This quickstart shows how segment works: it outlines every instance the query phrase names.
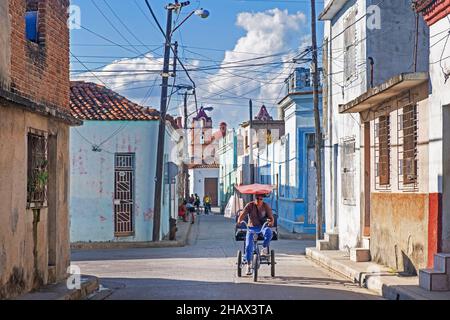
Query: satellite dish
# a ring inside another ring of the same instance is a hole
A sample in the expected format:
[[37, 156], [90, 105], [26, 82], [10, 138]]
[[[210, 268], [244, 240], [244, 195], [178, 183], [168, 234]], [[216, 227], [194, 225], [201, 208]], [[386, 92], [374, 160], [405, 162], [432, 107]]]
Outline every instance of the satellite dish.
[[195, 14], [199, 16], [204, 19], [209, 17], [210, 13], [208, 10], [201, 8], [203, 9], [199, 9], [195, 11]]

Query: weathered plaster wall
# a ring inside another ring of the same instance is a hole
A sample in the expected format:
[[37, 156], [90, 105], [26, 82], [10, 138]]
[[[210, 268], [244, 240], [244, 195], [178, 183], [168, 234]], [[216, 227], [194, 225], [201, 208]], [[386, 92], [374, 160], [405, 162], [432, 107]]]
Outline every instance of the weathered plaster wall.
[[400, 271], [406, 271], [410, 273], [416, 272], [427, 265], [428, 209], [428, 194], [386, 193], [372, 193], [371, 198], [371, 237], [370, 248], [373, 261], [386, 265]]
[[[330, 102], [328, 124], [329, 139], [325, 142], [325, 173], [327, 177], [325, 184], [326, 194], [325, 206], [326, 210], [327, 231], [339, 231], [340, 249], [347, 246], [352, 247], [360, 245], [362, 233], [361, 229], [364, 213], [364, 173], [361, 169], [363, 155], [361, 129], [362, 122], [359, 114], [339, 114], [338, 109], [340, 104], [344, 104], [366, 92], [370, 84], [370, 72], [368, 58], [372, 57], [375, 61], [374, 78], [374, 85], [381, 83], [402, 72], [411, 72], [415, 28], [410, 1], [385, 1], [381, 3], [375, 0], [352, 0], [346, 2], [340, 11], [332, 20], [325, 23], [324, 35], [330, 40], [328, 51], [331, 56], [329, 60], [329, 92], [328, 101]], [[354, 137], [356, 142], [354, 193], [357, 202], [351, 205], [342, 201], [341, 191], [342, 139]], [[345, 46], [344, 41], [344, 22], [349, 13], [357, 8], [356, 23], [356, 73], [349, 79], [344, 79], [343, 65], [344, 57], [342, 50]], [[427, 28], [421, 22], [419, 49], [418, 71], [426, 69], [428, 59], [425, 53], [428, 42]], [[379, 29], [369, 29], [368, 21], [372, 14], [365, 18], [369, 5], [379, 5], [381, 22]], [[337, 229], [332, 222], [337, 220]], [[411, 23], [403, 23], [411, 20]]]
[[[408, 72], [413, 72], [413, 56], [416, 32], [415, 27], [416, 15], [412, 9], [410, 0], [383, 1], [375, 0], [367, 0], [367, 6], [376, 5], [380, 8], [380, 23], [379, 28], [367, 28], [367, 57], [372, 57], [374, 60], [374, 86], [381, 84], [391, 77], [398, 74]], [[429, 29], [423, 19], [420, 16], [419, 23], [418, 54], [417, 72], [427, 72], [429, 67]], [[370, 77], [369, 69], [371, 65], [366, 62], [368, 70], [368, 80]]]
[[11, 51], [10, 40], [11, 26], [8, 9], [9, 5], [9, 0], [2, 0], [0, 3], [0, 88], [9, 89], [10, 75], [10, 69]]
[[[401, 271], [416, 272], [421, 268], [426, 267], [428, 262], [429, 240], [429, 204], [430, 198], [428, 184], [429, 143], [428, 100], [428, 83], [424, 83], [390, 100], [386, 101], [379, 107], [379, 111], [370, 112], [369, 117], [371, 128], [371, 213], [370, 219], [371, 239], [370, 245], [372, 256], [375, 261], [383, 263]], [[402, 136], [398, 119], [402, 111], [402, 107], [410, 102], [417, 102], [417, 125], [418, 129], [417, 142], [417, 184], [415, 188], [410, 185], [402, 185], [403, 178], [399, 171], [399, 154], [403, 149], [398, 135]], [[386, 114], [390, 115], [390, 184], [382, 187], [376, 183], [376, 163], [375, 146], [376, 140], [374, 136], [375, 128], [375, 118]], [[414, 97], [415, 100], [407, 101], [405, 97]], [[386, 201], [385, 206], [382, 201]]]
[[[100, 241], [150, 241], [152, 237], [153, 223], [155, 165], [150, 165], [156, 163], [156, 154], [155, 150], [158, 126], [158, 121], [85, 121], [83, 126], [71, 129], [70, 155], [71, 163], [71, 195], [70, 199], [71, 235], [71, 242]], [[116, 152], [135, 153], [135, 205], [134, 220], [135, 236], [114, 238], [114, 156]], [[161, 216], [161, 236], [167, 232], [169, 217]], [[108, 138], [112, 137], [101, 146], [103, 152], [92, 152], [92, 145], [85, 140], [97, 145]], [[116, 136], [110, 136], [119, 128], [123, 128]]]
[[0, 298], [11, 297], [32, 289], [36, 280], [36, 284], [45, 284], [48, 280], [48, 217], [49, 209], [42, 209], [39, 222], [36, 229], [37, 239], [37, 257], [36, 274], [33, 253], [34, 246], [33, 233], [33, 212], [26, 209], [27, 171], [27, 137], [28, 127], [48, 132], [57, 136], [57, 146], [56, 151], [57, 167], [48, 171], [56, 173], [56, 190], [48, 191], [55, 193], [56, 204], [53, 204], [56, 211], [55, 241], [56, 255], [55, 268], [56, 280], [60, 280], [66, 277], [66, 272], [70, 261], [68, 207], [68, 176], [69, 164], [68, 153], [69, 131], [68, 126], [14, 107], [2, 101], [0, 103], [0, 178], [0, 201], [1, 205], [0, 214], [0, 265]]

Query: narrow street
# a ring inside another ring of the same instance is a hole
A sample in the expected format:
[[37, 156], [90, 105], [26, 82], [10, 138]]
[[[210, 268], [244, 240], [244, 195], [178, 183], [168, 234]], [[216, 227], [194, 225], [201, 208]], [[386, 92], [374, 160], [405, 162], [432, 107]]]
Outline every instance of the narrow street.
[[238, 278], [236, 274], [236, 253], [243, 243], [234, 241], [233, 233], [234, 229], [233, 222], [221, 216], [201, 216], [193, 226], [188, 246], [180, 248], [122, 249], [73, 251], [72, 256], [72, 264], [79, 266], [82, 273], [99, 277], [102, 285], [113, 292], [106, 299], [171, 299], [176, 300], [193, 299], [224, 300], [254, 299], [273, 300], [298, 299], [380, 299], [366, 289], [360, 288], [346, 280], [326, 272], [304, 257], [305, 248], [314, 245], [314, 241], [286, 240], [274, 241], [272, 247], [276, 252], [277, 262], [276, 277], [271, 279], [269, 266], [261, 265], [259, 282], [255, 284], [249, 276]]

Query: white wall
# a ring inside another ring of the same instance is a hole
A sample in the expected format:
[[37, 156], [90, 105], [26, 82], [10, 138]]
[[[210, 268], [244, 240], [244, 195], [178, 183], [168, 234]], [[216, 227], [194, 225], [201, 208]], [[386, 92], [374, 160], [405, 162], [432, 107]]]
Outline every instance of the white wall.
[[[197, 169], [190, 169], [189, 171], [190, 179], [189, 177], [190, 188], [189, 195], [197, 193], [202, 202], [205, 194], [204, 186], [204, 182], [205, 178], [215, 178], [219, 179], [219, 168], [199, 168]], [[218, 191], [217, 189], [217, 194], [219, 194]], [[219, 185], [219, 180], [218, 183]]]
[[[349, 1], [335, 18], [332, 25], [328, 20], [325, 24], [324, 36], [330, 39], [328, 52], [332, 54], [329, 64], [330, 79], [328, 100], [331, 105], [329, 106], [328, 125], [329, 139], [325, 142], [325, 198], [326, 232], [339, 232], [339, 241], [341, 249], [358, 246], [360, 235], [361, 217], [360, 196], [361, 192], [360, 167], [361, 160], [359, 152], [360, 138], [360, 115], [339, 114], [339, 105], [350, 101], [365, 92], [367, 87], [367, 79], [365, 63], [366, 59], [366, 49], [364, 40], [366, 35], [366, 23], [364, 18], [355, 24], [356, 28], [356, 71], [353, 77], [348, 80], [344, 79], [343, 69], [344, 65], [344, 56], [343, 52], [344, 44], [344, 20], [354, 7], [350, 6], [354, 1]], [[351, 204], [343, 202], [341, 190], [341, 165], [342, 139], [354, 138], [356, 142], [354, 188], [355, 202]], [[367, 2], [358, 0], [355, 2], [358, 9], [356, 18], [357, 22], [366, 12], [365, 7]], [[338, 145], [337, 162], [333, 153], [334, 145]], [[330, 120], [332, 124], [330, 129]]]

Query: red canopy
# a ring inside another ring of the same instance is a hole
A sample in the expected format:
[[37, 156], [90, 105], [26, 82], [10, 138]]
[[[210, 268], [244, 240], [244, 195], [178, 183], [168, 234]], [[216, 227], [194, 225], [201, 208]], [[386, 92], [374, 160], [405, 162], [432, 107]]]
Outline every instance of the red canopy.
[[242, 194], [247, 194], [262, 195], [269, 194], [273, 191], [274, 187], [272, 185], [252, 184], [250, 185], [246, 185], [236, 186], [236, 189]]

